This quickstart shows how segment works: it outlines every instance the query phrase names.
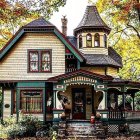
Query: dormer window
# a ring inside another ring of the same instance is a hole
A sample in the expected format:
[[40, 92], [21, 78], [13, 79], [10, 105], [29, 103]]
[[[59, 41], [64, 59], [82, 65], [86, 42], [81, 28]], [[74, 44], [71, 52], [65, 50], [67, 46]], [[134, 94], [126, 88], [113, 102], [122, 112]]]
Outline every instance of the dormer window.
[[94, 45], [95, 47], [99, 47], [100, 45], [100, 36], [97, 32], [94, 36]]
[[79, 49], [83, 48], [82, 47], [82, 35], [80, 35], [79, 38]]
[[104, 47], [107, 47], [107, 37], [105, 33], [103, 37], [104, 37]]
[[86, 46], [88, 47], [92, 47], [92, 35], [91, 34], [87, 34], [86, 39]]

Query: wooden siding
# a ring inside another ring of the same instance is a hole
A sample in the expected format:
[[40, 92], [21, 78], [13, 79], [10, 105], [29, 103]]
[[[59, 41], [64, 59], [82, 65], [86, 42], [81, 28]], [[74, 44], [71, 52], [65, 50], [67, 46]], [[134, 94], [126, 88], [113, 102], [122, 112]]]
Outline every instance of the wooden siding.
[[[14, 47], [0, 63], [0, 68], [1, 66], [0, 73], [0, 80], [45, 80], [51, 77], [61, 74], [65, 73], [65, 48], [61, 41], [52, 33], [26, 33], [16, 44]], [[29, 49], [52, 49], [52, 73], [28, 73], [28, 57], [27, 50]]]
[[[3, 118], [6, 118], [11, 116], [11, 90], [4, 90], [4, 92], [3, 97], [4, 95], [3, 100]], [[8, 109], [7, 107], [6, 109], [5, 105], [9, 105]]]
[[110, 76], [117, 77], [118, 75], [118, 69], [116, 68], [108, 67], [107, 70], [107, 75], [112, 75]]
[[105, 75], [105, 67], [81, 67], [81, 69], [95, 73], [103, 75]]
[[85, 54], [101, 54], [108, 55], [108, 49], [106, 48], [102, 48], [98, 47], [94, 48], [94, 47], [91, 48], [87, 47], [89, 48], [85, 47], [79, 50], [81, 51], [81, 52]]

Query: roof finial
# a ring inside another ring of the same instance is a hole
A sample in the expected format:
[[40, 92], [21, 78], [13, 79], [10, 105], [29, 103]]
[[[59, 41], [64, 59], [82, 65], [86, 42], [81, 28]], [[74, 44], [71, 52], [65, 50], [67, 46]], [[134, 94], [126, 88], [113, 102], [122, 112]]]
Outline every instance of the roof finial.
[[91, 5], [96, 5], [96, 1], [98, 0], [88, 0], [88, 4]]

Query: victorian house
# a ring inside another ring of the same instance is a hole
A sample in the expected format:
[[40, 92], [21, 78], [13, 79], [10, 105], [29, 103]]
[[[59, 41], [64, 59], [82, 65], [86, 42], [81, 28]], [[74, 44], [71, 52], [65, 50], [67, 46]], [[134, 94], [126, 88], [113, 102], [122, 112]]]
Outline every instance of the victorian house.
[[[63, 112], [65, 112], [66, 120], [70, 121], [72, 120], [76, 121], [83, 120], [89, 121], [92, 114], [100, 113], [102, 120], [109, 123], [112, 119], [113, 122], [127, 118], [132, 121], [136, 121], [139, 117], [135, 108], [134, 100], [135, 98], [135, 93], [139, 91], [140, 87], [140, 83], [121, 79], [118, 76], [119, 69], [122, 68], [122, 58], [113, 48], [108, 46], [108, 36], [111, 30], [101, 18], [99, 14], [96, 6], [87, 6], [85, 13], [80, 23], [74, 30], [74, 36], [67, 36], [67, 21], [66, 17], [62, 17], [62, 33], [58, 30], [56, 26], [42, 18], [37, 19], [19, 29], [19, 30], [0, 51], [0, 84], [2, 88], [3, 102], [2, 119], [14, 114], [18, 119], [19, 111], [21, 111], [26, 114], [31, 114], [36, 117], [45, 122], [50, 122], [59, 121]], [[133, 100], [131, 104], [126, 103], [126, 96], [131, 96]]]

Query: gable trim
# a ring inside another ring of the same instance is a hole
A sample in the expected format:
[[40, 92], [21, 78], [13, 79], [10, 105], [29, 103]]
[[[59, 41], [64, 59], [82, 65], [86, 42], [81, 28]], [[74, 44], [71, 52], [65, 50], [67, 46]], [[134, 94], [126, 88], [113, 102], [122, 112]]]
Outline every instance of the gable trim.
[[49, 78], [47, 81], [50, 82], [57, 82], [65, 79], [70, 78], [74, 76], [79, 76], [77, 75], [82, 76], [80, 75], [87, 77], [99, 79], [105, 81], [112, 81], [113, 79], [113, 77], [112, 76], [102, 75], [90, 72], [85, 70], [79, 69], [79, 70], [72, 72], [64, 74]]
[[76, 56], [77, 59], [81, 62], [83, 62], [84, 58], [78, 51], [78, 49], [77, 51], [73, 45], [72, 47], [72, 44], [62, 35], [59, 31], [55, 29], [54, 31], [57, 36], [66, 46], [73, 54], [75, 56]]
[[24, 33], [24, 30], [22, 28], [12, 37], [2, 49], [0, 52], [0, 59], [4, 58], [2, 57], [6, 55], [6, 54], [11, 48], [18, 40]]
[[[76, 48], [64, 37], [62, 33], [60, 33], [54, 26], [54, 29], [51, 28], [51, 31], [50, 28], [46, 27], [44, 27], [44, 31], [41, 27], [42, 30], [39, 30], [37, 32], [44, 32], [42, 33], [47, 32], [51, 32], [55, 34], [62, 42], [74, 55], [80, 62], [83, 62], [84, 60], [84, 58]], [[26, 28], [21, 27], [23, 28], [19, 29], [19, 31], [17, 31], [17, 32], [7, 43], [2, 49], [0, 52], [0, 59], [2, 59], [13, 46], [20, 38], [24, 33], [30, 32], [34, 32], [34, 30], [32, 29], [37, 29], [37, 28], [38, 27], [33, 28], [30, 28], [31, 30], [30, 29], [29, 31], [29, 27], [27, 31]], [[39, 26], [38, 29], [41, 29], [40, 28]], [[49, 31], [46, 30], [48, 29]]]

